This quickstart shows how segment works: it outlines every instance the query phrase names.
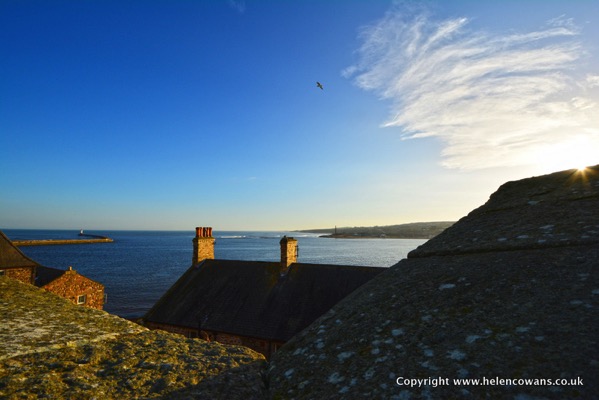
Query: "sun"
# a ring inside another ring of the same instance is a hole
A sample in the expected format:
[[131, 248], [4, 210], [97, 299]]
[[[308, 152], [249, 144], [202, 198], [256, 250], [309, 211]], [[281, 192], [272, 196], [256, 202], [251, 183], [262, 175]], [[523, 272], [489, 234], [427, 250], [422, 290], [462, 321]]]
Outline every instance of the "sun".
[[570, 169], [575, 169], [580, 172], [586, 171], [589, 166], [596, 164], [599, 160], [599, 141], [595, 138], [591, 138], [582, 136], [578, 136], [561, 142], [543, 146], [535, 155], [533, 159], [535, 163], [542, 170], [547, 173]]

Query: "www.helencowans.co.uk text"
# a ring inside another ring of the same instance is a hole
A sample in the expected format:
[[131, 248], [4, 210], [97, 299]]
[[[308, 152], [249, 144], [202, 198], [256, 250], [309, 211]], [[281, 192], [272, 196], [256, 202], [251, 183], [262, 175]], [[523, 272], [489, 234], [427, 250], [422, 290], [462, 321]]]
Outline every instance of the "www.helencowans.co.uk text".
[[447, 385], [462, 386], [479, 386], [489, 385], [493, 386], [497, 385], [500, 386], [506, 385], [519, 386], [582, 386], [584, 381], [580, 377], [568, 379], [562, 378], [555, 379], [547, 378], [518, 378], [514, 379], [497, 377], [491, 378], [484, 377], [480, 378], [455, 378], [453, 379], [440, 377], [430, 378], [414, 378], [398, 377], [395, 382], [399, 386], [417, 387], [428, 386], [434, 387]]

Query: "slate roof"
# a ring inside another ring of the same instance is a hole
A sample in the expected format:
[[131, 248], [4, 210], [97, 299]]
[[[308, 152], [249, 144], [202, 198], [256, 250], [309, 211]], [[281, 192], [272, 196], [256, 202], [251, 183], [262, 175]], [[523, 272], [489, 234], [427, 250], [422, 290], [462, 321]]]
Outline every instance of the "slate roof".
[[[572, 170], [506, 183], [483, 205], [440, 234], [409, 254], [407, 258], [361, 287], [282, 347], [271, 360], [270, 381], [271, 397], [293, 399], [332, 398], [403, 398], [417, 399], [475, 398], [529, 399], [598, 398], [599, 388], [599, 208], [599, 165], [582, 173]], [[452, 381], [457, 378], [488, 379], [553, 379], [582, 380], [583, 385], [514, 384], [458, 385]], [[450, 382], [435, 387], [430, 381], [413, 387], [396, 384], [399, 377], [410, 378], [446, 377]]]
[[335, 304], [357, 288], [387, 268], [297, 263], [292, 264], [286, 275], [280, 276], [280, 264], [276, 262], [217, 260], [205, 260], [197, 266], [190, 267], [145, 316], [146, 321], [197, 328], [202, 324], [202, 329], [258, 338], [286, 341], [328, 310]]
[[35, 286], [42, 287], [47, 284], [53, 281], [61, 276], [67, 271], [54, 268], [42, 266], [38, 266], [36, 270]]
[[0, 231], [0, 268], [4, 269], [9, 268], [37, 267], [39, 264], [29, 258], [18, 249], [2, 231]]

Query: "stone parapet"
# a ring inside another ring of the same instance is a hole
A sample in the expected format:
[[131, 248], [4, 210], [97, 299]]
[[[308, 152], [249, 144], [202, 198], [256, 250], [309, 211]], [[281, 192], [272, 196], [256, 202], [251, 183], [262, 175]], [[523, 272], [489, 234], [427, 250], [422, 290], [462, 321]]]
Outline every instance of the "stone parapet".
[[3, 318], [0, 327], [0, 398], [67, 398], [130, 399], [137, 398], [258, 399], [264, 397], [264, 385], [262, 377], [265, 362], [262, 355], [240, 346], [227, 346], [159, 331], [152, 331], [131, 322], [102, 311], [76, 306], [61, 298], [32, 286], [4, 277], [0, 277], [0, 314]]
[[590, 167], [584, 172], [573, 170], [564, 171], [540, 177], [530, 178], [504, 184], [492, 195], [487, 203], [471, 212], [455, 224], [409, 254], [409, 258], [445, 255], [559, 247], [581, 245], [599, 245], [599, 167]]

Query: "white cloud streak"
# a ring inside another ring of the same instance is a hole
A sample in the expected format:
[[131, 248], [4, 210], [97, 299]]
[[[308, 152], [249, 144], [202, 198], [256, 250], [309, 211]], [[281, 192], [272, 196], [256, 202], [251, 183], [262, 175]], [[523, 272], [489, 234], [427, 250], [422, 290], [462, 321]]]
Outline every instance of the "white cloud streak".
[[590, 88], [591, 87], [599, 87], [599, 75], [592, 75], [588, 74], [586, 78], [586, 81]]
[[228, 0], [228, 5], [237, 12], [241, 14], [243, 14], [246, 10], [246, 4], [244, 0]]
[[576, 81], [573, 71], [585, 54], [578, 40], [580, 32], [571, 20], [560, 18], [552, 21], [543, 29], [531, 32], [491, 35], [469, 29], [467, 17], [435, 21], [422, 14], [408, 19], [395, 8], [375, 24], [364, 29], [361, 35], [362, 44], [358, 52], [359, 62], [342, 72], [345, 77], [352, 78], [359, 87], [376, 93], [392, 103], [391, 117], [383, 126], [401, 128], [404, 138], [439, 137], [445, 144], [442, 164], [447, 168], [474, 169], [531, 164], [541, 162], [544, 157], [554, 156], [561, 143], [583, 143], [599, 151], [599, 125], [596, 116], [597, 104], [586, 96], [584, 88], [599, 87], [599, 76], [588, 74]]

